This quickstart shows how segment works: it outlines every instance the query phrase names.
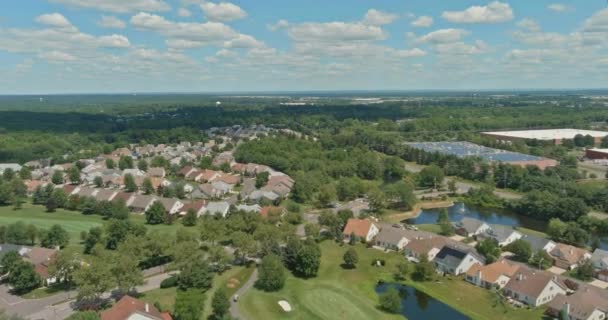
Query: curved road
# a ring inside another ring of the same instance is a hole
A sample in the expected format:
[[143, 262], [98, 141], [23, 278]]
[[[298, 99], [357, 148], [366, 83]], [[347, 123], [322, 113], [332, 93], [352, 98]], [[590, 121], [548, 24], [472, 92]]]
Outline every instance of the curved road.
[[[235, 295], [239, 295], [239, 300], [247, 291], [253, 287], [258, 278], [258, 272], [257, 267], [244, 285], [236, 291]], [[230, 297], [230, 309], [229, 309], [231, 316], [235, 319], [239, 319], [243, 320], [244, 318], [238, 310], [238, 302], [234, 302], [233, 297]]]

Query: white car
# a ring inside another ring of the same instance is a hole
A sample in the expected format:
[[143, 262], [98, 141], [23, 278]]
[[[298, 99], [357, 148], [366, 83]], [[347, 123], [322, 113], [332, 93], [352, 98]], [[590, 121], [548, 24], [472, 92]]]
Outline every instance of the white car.
[[236, 294], [233, 296], [233, 301], [236, 302], [238, 302], [239, 296], [240, 295]]

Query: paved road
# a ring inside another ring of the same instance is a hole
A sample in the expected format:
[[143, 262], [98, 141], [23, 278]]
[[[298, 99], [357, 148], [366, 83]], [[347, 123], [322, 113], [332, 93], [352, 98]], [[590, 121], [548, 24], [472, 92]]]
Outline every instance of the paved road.
[[[258, 278], [258, 271], [256, 268], [248, 280], [248, 281], [234, 294], [239, 296], [239, 298], [243, 296], [247, 291], [253, 287]], [[234, 302], [233, 297], [230, 297], [230, 313], [232, 317], [232, 318], [241, 320], [245, 319], [240, 313], [238, 310], [238, 302]]]
[[[75, 312], [74, 305], [75, 300], [67, 300], [69, 301], [62, 302], [55, 305], [53, 304], [46, 305], [40, 310], [24, 314], [28, 319], [35, 320], [63, 320]], [[143, 285], [136, 287], [137, 292], [144, 292], [153, 290], [159, 288], [162, 281], [170, 276], [168, 273], [162, 273], [146, 278]], [[110, 297], [109, 292], [103, 296], [106, 297]], [[77, 293], [73, 293], [70, 297], [75, 297]], [[55, 303], [62, 301], [61, 299]], [[147, 273], [153, 273], [152, 271]]]

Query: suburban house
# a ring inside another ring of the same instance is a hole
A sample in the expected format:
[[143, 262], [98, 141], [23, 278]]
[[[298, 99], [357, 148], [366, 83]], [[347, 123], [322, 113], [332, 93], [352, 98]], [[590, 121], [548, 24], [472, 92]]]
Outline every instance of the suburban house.
[[157, 197], [150, 195], [135, 195], [131, 202], [127, 204], [128, 207], [132, 212], [137, 213], [142, 213], [146, 212], [149, 208], [157, 199]]
[[608, 280], [608, 251], [597, 248], [593, 253], [590, 258], [593, 265], [596, 273], [596, 277], [601, 280], [604, 281]]
[[230, 208], [230, 204], [224, 201], [220, 201], [222, 202], [209, 202], [206, 207], [205, 214], [212, 215], [220, 214], [221, 216], [225, 218], [226, 217], [228, 213]]
[[185, 203], [183, 207], [180, 210], [180, 215], [186, 215], [189, 210], [191, 209], [196, 213], [197, 217], [199, 217], [203, 214], [204, 214], [206, 207], [206, 201], [202, 200], [197, 200], [186, 203]]
[[131, 193], [122, 192], [118, 192], [114, 197], [112, 200], [113, 202], [121, 200], [124, 201], [125, 204], [128, 208], [135, 198], [135, 194]]
[[560, 318], [560, 313], [564, 312], [571, 320], [602, 320], [608, 318], [608, 291], [590, 286], [586, 286], [586, 287], [577, 291], [571, 295], [557, 295], [553, 300], [548, 303], [546, 313], [551, 317]]
[[79, 187], [77, 192], [76, 193], [79, 197], [84, 198], [93, 197], [98, 193], [99, 189], [97, 189], [86, 187]]
[[34, 270], [44, 281], [45, 285], [49, 285], [55, 283], [56, 279], [49, 274], [49, 268], [50, 264], [56, 256], [59, 250], [39, 247], [31, 247], [19, 245], [5, 244], [0, 244], [0, 259], [9, 252], [14, 251], [18, 253], [24, 260], [34, 265]]
[[362, 239], [366, 242], [370, 242], [380, 231], [377, 225], [368, 219], [354, 219], [352, 218], [348, 220], [346, 225], [343, 231], [343, 235], [346, 240], [349, 241], [352, 234], [353, 235]]
[[176, 214], [180, 212], [180, 210], [184, 205], [180, 200], [172, 198], [162, 198], [158, 199], [162, 204], [165, 209], [166, 212], [172, 215]]
[[488, 289], [495, 288], [502, 289], [514, 275], [516, 273], [520, 266], [503, 259], [500, 260], [488, 265], [474, 264], [466, 273], [465, 280], [475, 285]]
[[556, 244], [556, 243], [549, 239], [544, 238], [532, 235], [525, 234], [521, 239], [529, 244], [532, 250], [532, 252], [536, 252], [540, 250], [542, 250], [548, 253], [549, 252], [555, 248]]
[[229, 193], [232, 189], [234, 185], [228, 184], [223, 181], [217, 180], [211, 183], [212, 188], [216, 189], [217, 190], [223, 194]]
[[569, 245], [560, 243], [557, 243], [554, 249], [549, 252], [552, 257], [554, 261], [555, 266], [563, 269], [570, 270], [576, 268], [581, 261], [591, 258], [591, 254], [587, 250]]
[[164, 178], [166, 174], [166, 172], [164, 168], [160, 167], [153, 167], [148, 169], [147, 174], [149, 177], [153, 177]]
[[477, 254], [473, 248], [460, 245], [461, 246], [446, 245], [437, 253], [434, 259], [435, 264], [438, 272], [447, 273], [455, 275], [459, 275], [468, 271], [474, 264], [485, 264], [485, 260], [481, 255]]
[[205, 184], [201, 184], [198, 188], [191, 193], [192, 197], [195, 198], [209, 199], [218, 198], [224, 195], [226, 193], [223, 191], [215, 188], [210, 184], [206, 183]]
[[258, 202], [264, 199], [273, 202], [277, 201], [280, 197], [279, 195], [273, 192], [260, 190], [255, 190], [250, 194], [248, 198], [254, 201], [258, 201]]
[[455, 232], [460, 235], [467, 237], [472, 237], [485, 232], [490, 229], [490, 225], [480, 220], [466, 217], [459, 221], [454, 223]]
[[100, 320], [172, 320], [170, 313], [162, 313], [153, 305], [126, 295], [123, 297], [109, 309], [108, 309], [100, 313]]
[[245, 204], [240, 204], [242, 205], [236, 205], [236, 209], [240, 211], [249, 212], [260, 213], [262, 209], [258, 204], [249, 205]]
[[1, 163], [0, 166], [0, 174], [4, 173], [5, 170], [9, 169], [15, 171], [13, 172], [18, 172], [21, 171], [22, 167], [22, 166], [16, 163]]
[[386, 250], [400, 251], [411, 241], [407, 238], [411, 236], [406, 229], [399, 228], [395, 227], [388, 225], [390, 226], [382, 226], [374, 241], [374, 247]]
[[556, 276], [546, 272], [539, 272], [531, 270], [525, 267], [521, 267], [503, 289], [504, 294], [508, 297], [525, 304], [535, 307], [548, 303], [560, 294], [566, 295], [566, 288], [557, 280]]
[[220, 176], [221, 172], [216, 171], [207, 169], [206, 169], [202, 171], [201, 171], [195, 176], [194, 180], [197, 182], [204, 183], [208, 182], [213, 181], [218, 177]]
[[118, 193], [117, 191], [110, 189], [99, 189], [99, 190], [95, 196], [94, 195], [95, 200], [99, 202], [104, 201], [112, 201], [114, 198]]
[[451, 243], [450, 239], [440, 236], [435, 237], [411, 240], [405, 247], [404, 250], [406, 257], [410, 260], [417, 262], [423, 255], [427, 256], [429, 261], [432, 261], [440, 250], [448, 243]]
[[190, 166], [187, 166], [178, 171], [178, 175], [183, 177], [187, 179], [191, 179], [194, 180], [198, 171], [197, 169]]
[[497, 225], [491, 225], [489, 229], [477, 235], [477, 239], [486, 239], [490, 238], [496, 241], [500, 247], [506, 246], [507, 245], [522, 237], [522, 234], [516, 231], [513, 227], [509, 226]]

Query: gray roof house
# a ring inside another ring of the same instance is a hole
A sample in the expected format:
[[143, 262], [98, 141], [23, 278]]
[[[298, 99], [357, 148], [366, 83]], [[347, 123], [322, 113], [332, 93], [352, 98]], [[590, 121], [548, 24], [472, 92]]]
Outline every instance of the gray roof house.
[[507, 245], [522, 237], [522, 234], [516, 231], [513, 227], [509, 226], [499, 225], [491, 225], [490, 229], [489, 229], [482, 233], [477, 235], [477, 237], [483, 239], [490, 238], [496, 240], [499, 246], [502, 247]]
[[11, 169], [16, 172], [20, 171], [22, 167], [22, 166], [16, 163], [3, 163], [1, 164], [0, 165], [0, 173], [2, 173], [7, 169]]
[[477, 264], [484, 265], [486, 260], [472, 248], [464, 246], [446, 245], [438, 252], [434, 259], [434, 261], [438, 271], [458, 275], [467, 272], [471, 266]]
[[178, 213], [180, 210], [184, 205], [180, 200], [172, 198], [161, 198], [159, 199], [158, 199], [162, 204], [165, 209], [165, 211], [172, 215]]
[[484, 232], [491, 228], [488, 224], [480, 220], [467, 217], [465, 217], [460, 221], [453, 223], [455, 229], [457, 233], [467, 237], [475, 236]]
[[205, 211], [205, 214], [215, 215], [218, 214], [222, 215], [222, 217], [226, 217], [229, 211], [230, 207], [230, 206], [227, 202], [221, 201], [223, 202], [209, 202]]
[[540, 237], [533, 235], [524, 234], [521, 239], [529, 244], [532, 250], [532, 252], [536, 252], [539, 250], [543, 250], [547, 252], [549, 252], [554, 248], [556, 244], [552, 240]]
[[600, 249], [595, 249], [590, 259], [593, 264], [595, 269], [598, 270], [607, 270], [608, 268], [608, 251]]
[[136, 213], [144, 213], [157, 199], [157, 197], [148, 195], [136, 195], [128, 206], [130, 210]]
[[258, 204], [249, 205], [243, 204], [239, 205], [236, 205], [236, 209], [239, 210], [246, 212], [253, 212], [257, 213], [261, 212], [261, 208], [262, 209]]
[[99, 189], [95, 196], [96, 201], [112, 201], [113, 199], [118, 193], [117, 191], [109, 189]]
[[256, 201], [261, 201], [259, 200], [266, 199], [272, 201], [277, 201], [275, 200], [279, 199], [279, 195], [273, 192], [259, 190], [255, 190], [249, 195], [249, 199]]
[[408, 234], [406, 230], [399, 228], [390, 226], [388, 227], [381, 227], [380, 232], [376, 235], [375, 242], [375, 246], [386, 250], [390, 250], [399, 251], [403, 249], [409, 243]]

